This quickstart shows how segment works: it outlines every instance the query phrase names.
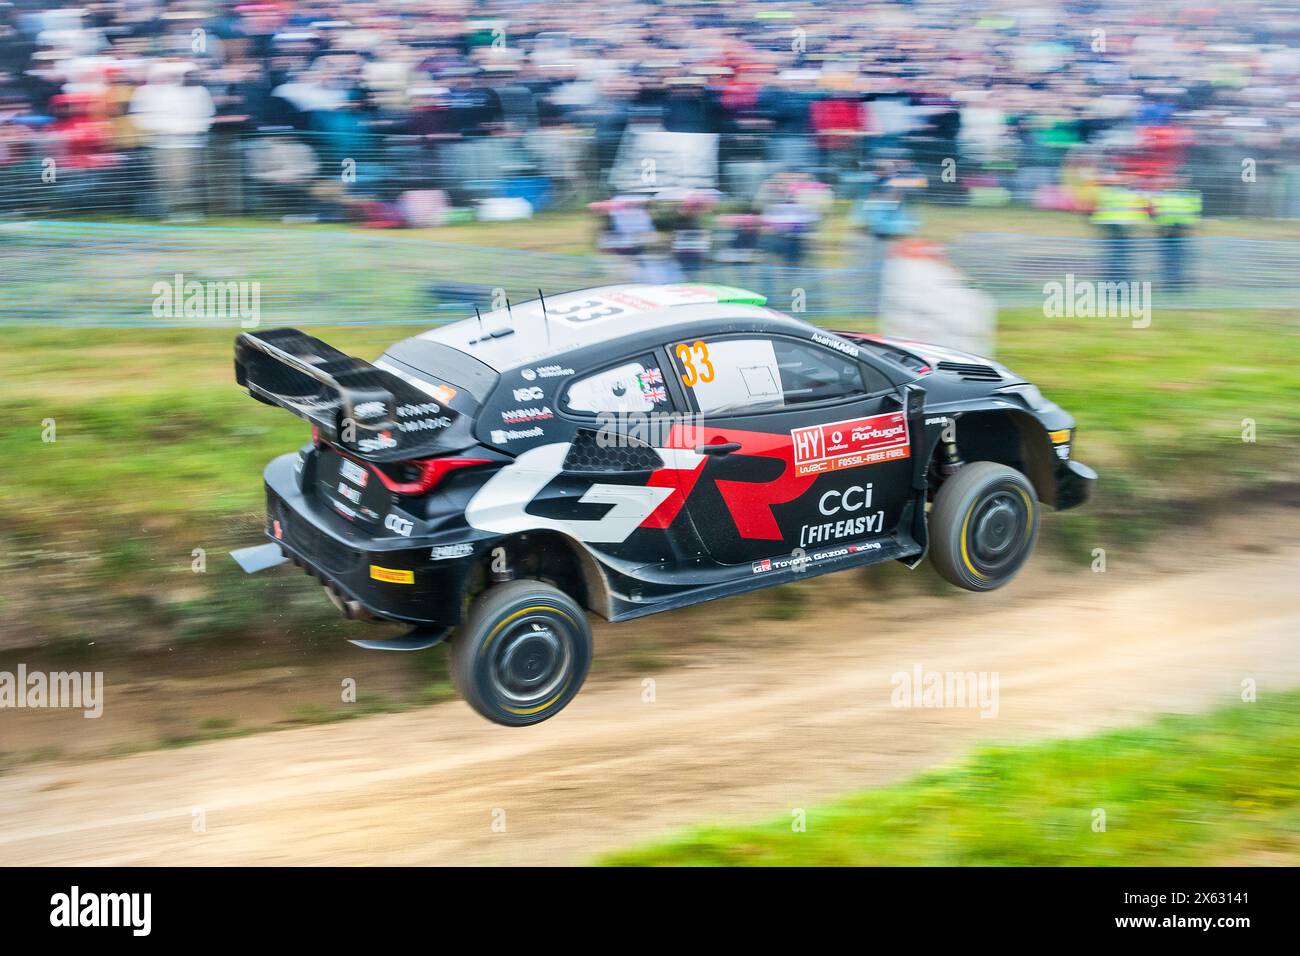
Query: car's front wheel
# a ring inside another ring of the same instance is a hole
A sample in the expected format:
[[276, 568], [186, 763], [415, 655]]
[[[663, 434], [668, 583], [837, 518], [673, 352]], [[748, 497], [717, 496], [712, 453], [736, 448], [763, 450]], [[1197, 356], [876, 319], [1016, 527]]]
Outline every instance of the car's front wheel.
[[520, 580], [490, 588], [475, 601], [464, 625], [451, 640], [451, 674], [458, 691], [477, 712], [492, 721], [509, 726], [524, 726], [545, 720], [562, 710], [578, 691], [586, 677], [592, 654], [591, 632], [581, 608], [566, 594], [553, 586], [534, 580]]
[[1035, 490], [1023, 474], [1009, 467], [991, 462], [976, 462], [964, 466], [940, 487], [935, 497], [929, 520], [932, 562], [940, 575], [957, 586], [974, 591], [993, 590], [1007, 583], [1019, 570], [1032, 551], [1036, 539], [1039, 518]]

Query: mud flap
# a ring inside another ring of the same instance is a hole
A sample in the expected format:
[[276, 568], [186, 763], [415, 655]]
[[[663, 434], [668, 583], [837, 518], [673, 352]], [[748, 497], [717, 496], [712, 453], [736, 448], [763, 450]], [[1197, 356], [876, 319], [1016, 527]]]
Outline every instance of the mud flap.
[[912, 499], [900, 524], [900, 531], [906, 521], [910, 526], [908, 536], [919, 549], [915, 554], [898, 560], [910, 570], [915, 570], [924, 559], [928, 551], [928, 518], [926, 508], [928, 481], [929, 450], [923, 442], [925, 413], [925, 389], [916, 385], [904, 385], [899, 388], [904, 394], [904, 404], [913, 441], [911, 450], [913, 459]]
[[231, 557], [236, 561], [245, 573], [252, 574], [286, 563], [288, 559], [277, 544], [269, 543], [263, 545], [239, 549], [230, 552]]
[[397, 638], [369, 640], [363, 639], [353, 639], [348, 642], [367, 650], [408, 651], [415, 651], [427, 649], [444, 641], [452, 631], [452, 627], [418, 627]]

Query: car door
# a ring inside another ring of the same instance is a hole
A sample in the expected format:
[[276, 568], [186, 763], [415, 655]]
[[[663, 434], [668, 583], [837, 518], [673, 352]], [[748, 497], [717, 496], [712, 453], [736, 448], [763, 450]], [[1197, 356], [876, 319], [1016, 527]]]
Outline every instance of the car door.
[[699, 451], [707, 460], [688, 501], [688, 511], [710, 555], [719, 562], [732, 565], [791, 555], [808, 555], [840, 547], [873, 548], [872, 541], [893, 535], [909, 497], [912, 479], [911, 436], [899, 393], [880, 372], [857, 359], [792, 335], [732, 334], [674, 343], [670, 348], [675, 374], [702, 422]]

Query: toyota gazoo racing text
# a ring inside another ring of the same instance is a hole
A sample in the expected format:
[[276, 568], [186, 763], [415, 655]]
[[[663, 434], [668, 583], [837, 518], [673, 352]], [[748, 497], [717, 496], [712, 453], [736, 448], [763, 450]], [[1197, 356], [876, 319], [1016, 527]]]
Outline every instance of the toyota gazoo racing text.
[[988, 591], [1008, 582], [1033, 550], [1042, 502], [1061, 510], [1084, 502], [1096, 475], [1073, 458], [1074, 420], [1024, 379], [993, 361], [926, 344], [827, 330], [765, 308], [761, 295], [710, 285], [618, 285], [548, 297], [461, 321], [398, 342], [371, 364], [292, 328], [245, 332], [236, 340], [236, 379], [252, 396], [311, 422], [311, 443], [272, 461], [265, 470], [268, 544], [235, 553], [246, 571], [292, 561], [320, 580], [333, 602], [350, 618], [406, 624], [407, 634], [355, 642], [382, 649], [422, 649], [450, 637], [452, 674], [459, 691], [481, 715], [506, 725], [534, 724], [562, 710], [583, 683], [593, 650], [586, 611], [615, 622], [833, 571], [895, 559], [915, 568], [927, 551], [940, 575], [964, 589]]

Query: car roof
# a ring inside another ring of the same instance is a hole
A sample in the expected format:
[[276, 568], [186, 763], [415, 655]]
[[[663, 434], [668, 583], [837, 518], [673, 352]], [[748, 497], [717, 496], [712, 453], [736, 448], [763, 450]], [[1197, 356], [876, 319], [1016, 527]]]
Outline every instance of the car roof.
[[664, 285], [638, 284], [609, 285], [545, 297], [515, 304], [430, 330], [402, 343], [432, 342], [451, 347], [469, 355], [498, 372], [562, 356], [573, 350], [618, 341], [652, 331], [663, 334], [661, 341], [669, 341], [673, 329], [715, 319], [721, 323], [739, 320], [752, 331], [808, 330], [807, 324], [764, 307], [765, 297], [739, 288], [702, 283], [684, 283]]

